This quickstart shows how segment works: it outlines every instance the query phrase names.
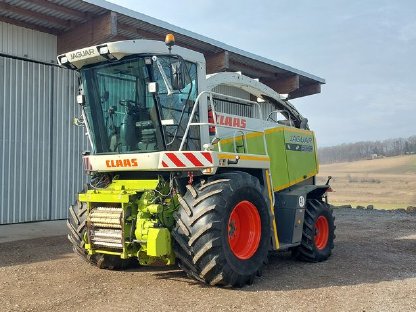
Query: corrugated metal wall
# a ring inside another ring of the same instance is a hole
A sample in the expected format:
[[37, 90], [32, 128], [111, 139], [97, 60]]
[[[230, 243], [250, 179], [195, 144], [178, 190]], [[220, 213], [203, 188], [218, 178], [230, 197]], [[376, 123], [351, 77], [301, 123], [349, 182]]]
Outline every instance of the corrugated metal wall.
[[51, 172], [52, 198], [50, 219], [59, 219], [66, 218], [68, 206], [73, 203], [76, 195], [81, 189], [86, 180], [84, 173], [81, 155], [82, 151], [88, 150], [87, 138], [83, 127], [77, 127], [73, 125], [73, 118], [80, 115], [80, 110], [75, 98], [78, 88], [78, 79], [75, 72], [57, 67], [53, 67], [53, 82], [54, 88], [52, 106], [52, 117], [53, 123], [51, 126], [52, 131]]
[[72, 126], [72, 118], [78, 113], [74, 98], [77, 86], [75, 72], [48, 65], [0, 56], [0, 169], [0, 224], [34, 221], [59, 219], [66, 218], [68, 205], [73, 201], [76, 192], [81, 188], [84, 178], [80, 156], [86, 141], [82, 134], [83, 129]]
[[47, 63], [52, 63], [56, 64], [57, 46], [57, 37], [53, 35], [17, 26], [2, 22], [0, 22], [0, 53], [34, 60]]

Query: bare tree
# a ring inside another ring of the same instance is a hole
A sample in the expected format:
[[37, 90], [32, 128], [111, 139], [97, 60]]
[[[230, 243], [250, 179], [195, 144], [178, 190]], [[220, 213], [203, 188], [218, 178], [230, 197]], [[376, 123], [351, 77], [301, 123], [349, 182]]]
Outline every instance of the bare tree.
[[412, 136], [408, 138], [402, 138], [388, 139], [381, 141], [364, 141], [353, 143], [345, 144], [329, 147], [319, 148], [318, 152], [319, 158], [321, 163], [328, 163], [352, 161], [377, 157], [388, 156], [395, 156], [407, 154], [416, 154], [416, 136]]

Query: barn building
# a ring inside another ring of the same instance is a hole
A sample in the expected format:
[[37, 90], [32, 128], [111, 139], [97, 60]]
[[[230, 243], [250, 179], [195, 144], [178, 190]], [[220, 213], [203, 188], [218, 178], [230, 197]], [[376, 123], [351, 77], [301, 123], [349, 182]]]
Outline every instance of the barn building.
[[280, 63], [241, 50], [162, 21], [102, 0], [1, 0], [0, 5], [0, 211], [0, 224], [62, 219], [67, 218], [67, 208], [85, 181], [80, 155], [82, 151], [88, 148], [83, 129], [72, 125], [72, 119], [79, 114], [75, 99], [78, 86], [76, 72], [58, 67], [56, 59], [57, 54], [83, 47], [106, 42], [142, 38], [146, 39], [163, 40], [168, 32], [174, 33], [178, 45], [198, 51], [205, 55], [208, 73], [223, 71], [239, 71], [248, 76], [258, 79], [280, 93], [288, 94], [293, 98], [319, 93], [324, 79]]

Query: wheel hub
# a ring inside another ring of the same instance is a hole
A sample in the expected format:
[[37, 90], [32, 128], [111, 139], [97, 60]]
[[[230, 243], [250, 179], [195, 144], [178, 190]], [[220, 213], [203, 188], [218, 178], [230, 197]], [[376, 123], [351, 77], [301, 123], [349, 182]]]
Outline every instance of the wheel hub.
[[315, 245], [318, 250], [323, 250], [327, 245], [329, 237], [329, 226], [328, 221], [326, 217], [321, 215], [322, 216], [319, 216], [315, 222], [315, 233], [314, 237]]
[[228, 223], [228, 243], [233, 254], [238, 258], [244, 260], [250, 259], [258, 249], [261, 237], [261, 221], [259, 213], [255, 205], [248, 201], [245, 200], [238, 203], [233, 209], [230, 215]]
[[231, 220], [229, 224], [228, 235], [228, 236], [232, 238], [232, 236], [233, 238], [236, 230], [235, 224], [235, 220]]

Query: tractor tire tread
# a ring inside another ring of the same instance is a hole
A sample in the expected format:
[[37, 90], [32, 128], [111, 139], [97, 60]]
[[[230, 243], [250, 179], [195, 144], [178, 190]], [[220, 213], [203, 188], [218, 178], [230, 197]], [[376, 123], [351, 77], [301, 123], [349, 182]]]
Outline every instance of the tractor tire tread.
[[190, 185], [192, 184], [187, 184], [186, 187], [187, 189], [191, 194], [193, 198], [197, 198], [198, 196], [198, 194], [194, 187], [195, 186]]
[[193, 202], [193, 206], [196, 206], [203, 201], [212, 196], [220, 193], [224, 190], [221, 189], [218, 189], [205, 194], [199, 197]]
[[183, 198], [182, 196], [178, 194], [178, 200], [180, 204], [186, 212], [190, 218], [191, 215], [192, 217], [192, 211], [188, 204]]
[[[264, 203], [260, 205], [264, 211], [263, 215], [268, 214], [267, 205], [262, 194], [262, 188], [258, 179], [248, 173], [236, 171], [216, 175], [186, 187], [186, 192], [182, 196], [178, 195], [180, 206], [179, 210], [174, 215], [177, 224], [171, 232], [174, 243], [173, 248], [178, 260], [178, 266], [195, 279], [214, 286], [237, 287], [242, 287], [248, 284], [252, 284], [256, 276], [261, 275], [262, 269], [267, 260], [267, 250], [262, 249], [261, 255], [265, 254], [266, 256], [246, 273], [237, 273], [235, 267], [230, 265], [224, 253], [224, 243], [222, 235], [224, 223], [229, 218], [224, 213], [224, 208], [227, 204], [227, 198], [232, 198], [233, 194], [239, 193], [237, 190], [251, 188]], [[266, 232], [271, 229], [268, 225]]]
[[198, 263], [199, 260], [208, 252], [213, 248], [220, 245], [219, 242], [218, 238], [215, 238], [206, 243], [205, 243], [203, 247], [199, 249], [199, 251], [194, 255], [193, 260], [194, 263]]
[[195, 234], [191, 236], [188, 242], [189, 247], [190, 246], [193, 246], [196, 241], [203, 235], [208, 231], [217, 225], [220, 222], [214, 222], [206, 224], [205, 225], [198, 229], [198, 230]]
[[[334, 247], [335, 232], [334, 218], [332, 212], [332, 210], [328, 204], [318, 199], [308, 199], [307, 202], [305, 212], [305, 218], [303, 228], [301, 243], [298, 247], [294, 248], [292, 252], [297, 259], [308, 262], [319, 262], [324, 261], [329, 258]], [[318, 250], [315, 245], [315, 223], [318, 217], [325, 216], [328, 222], [329, 232], [328, 241], [326, 247], [321, 250]]]
[[68, 239], [72, 245], [73, 251], [78, 255], [85, 261], [92, 265], [105, 269], [120, 269], [128, 267], [129, 260], [123, 260], [116, 256], [112, 256], [97, 254], [92, 255], [88, 254], [85, 248], [84, 236], [87, 230], [86, 223], [87, 213], [87, 205], [78, 201], [77, 200], [75, 204], [70, 206], [68, 215], [67, 224], [69, 231], [68, 235]]
[[200, 219], [208, 213], [212, 211], [216, 208], [216, 205], [211, 205], [206, 207], [205, 207], [193, 216], [190, 221], [190, 225], [192, 226]]
[[219, 180], [215, 180], [211, 182], [202, 184], [198, 189], [200, 191], [201, 191], [206, 188], [208, 187], [219, 183], [227, 182], [231, 179], [217, 179]]

